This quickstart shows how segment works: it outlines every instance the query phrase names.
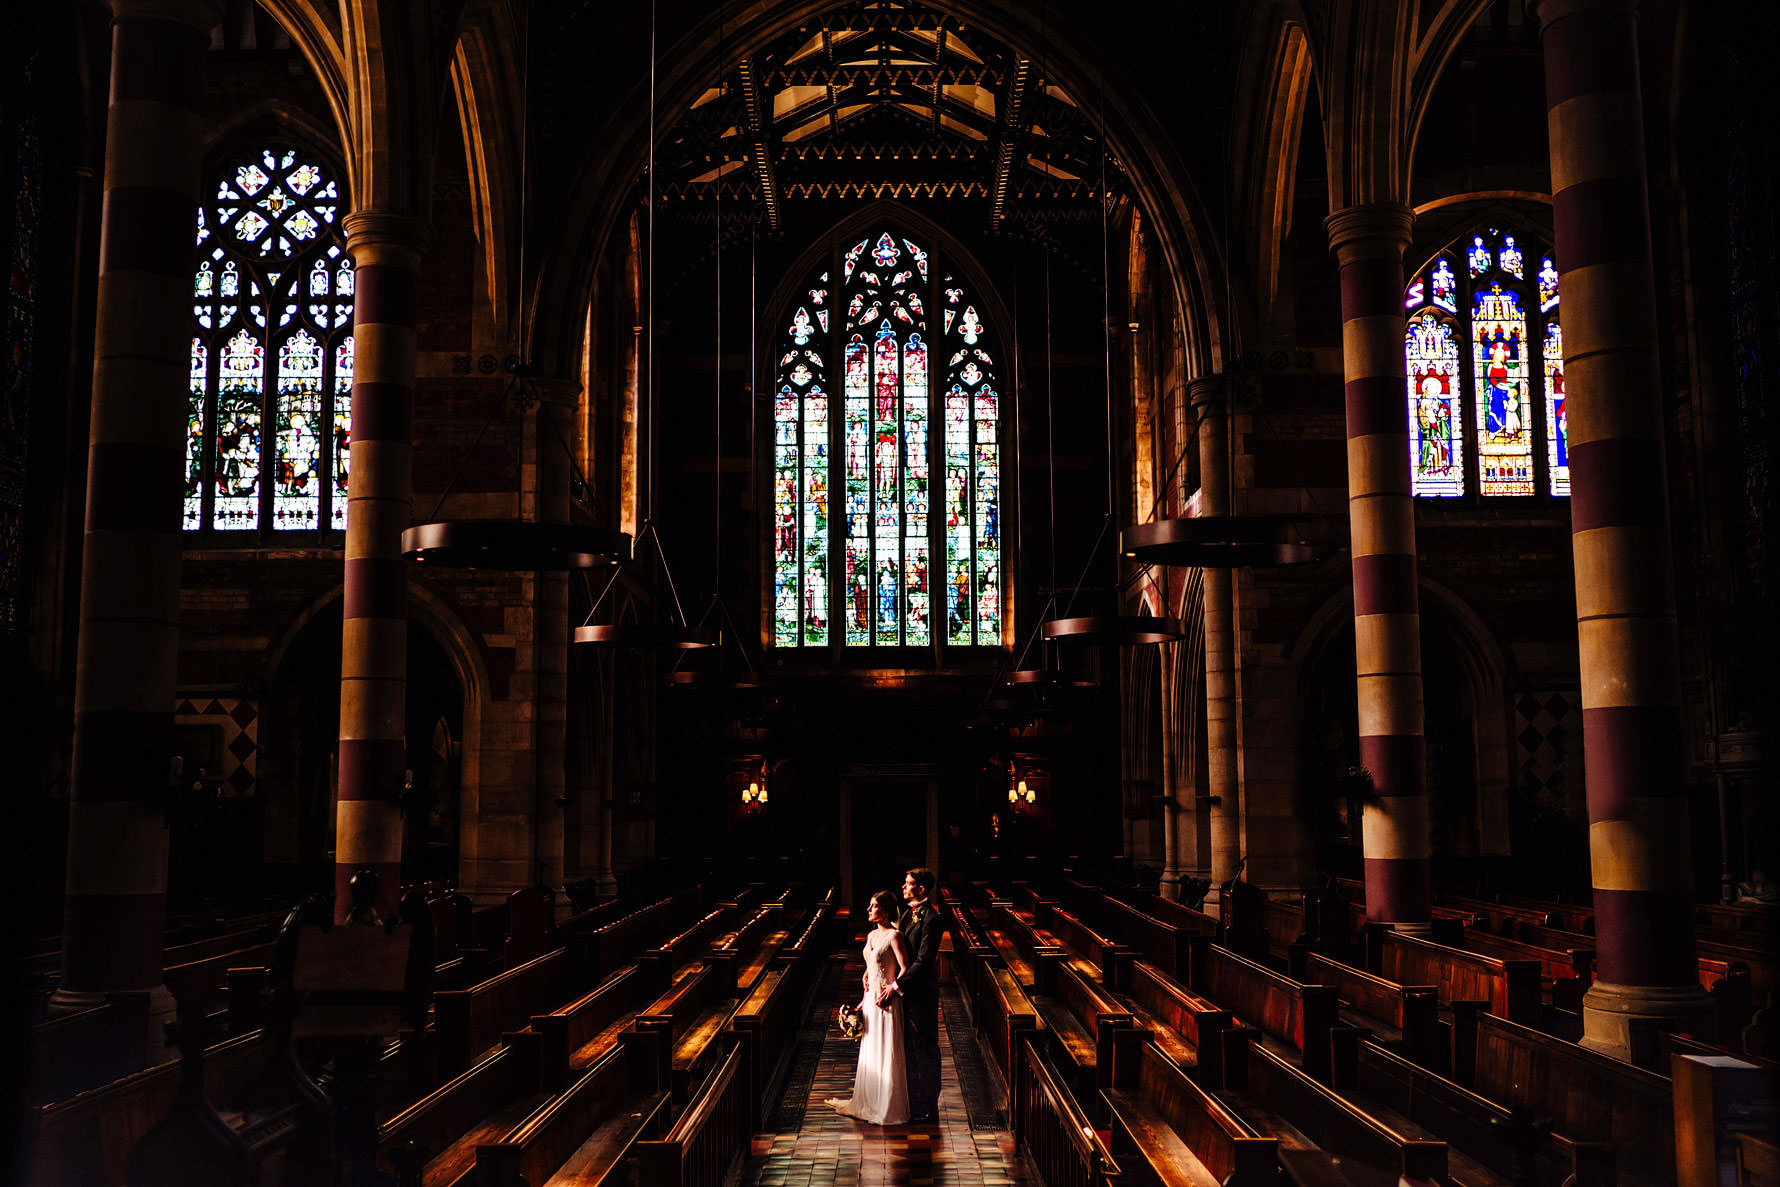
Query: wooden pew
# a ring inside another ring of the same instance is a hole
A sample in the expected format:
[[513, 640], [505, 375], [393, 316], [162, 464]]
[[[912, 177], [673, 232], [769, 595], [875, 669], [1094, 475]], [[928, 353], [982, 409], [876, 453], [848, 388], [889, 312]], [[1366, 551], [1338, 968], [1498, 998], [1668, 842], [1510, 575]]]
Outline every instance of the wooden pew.
[[1675, 1163], [1673, 1105], [1669, 1079], [1491, 1014], [1478, 1017], [1475, 1060], [1476, 1092], [1509, 1108], [1522, 1107], [1552, 1116], [1555, 1130], [1573, 1141], [1608, 1143], [1616, 1149], [1620, 1183], [1673, 1183]]
[[1118, 1032], [1114, 1037], [1112, 1086], [1103, 1092], [1112, 1120], [1115, 1156], [1130, 1170], [1140, 1158], [1164, 1187], [1274, 1187], [1278, 1182], [1277, 1139], [1262, 1136], [1209, 1093], [1192, 1081], [1141, 1027]]
[[973, 1026], [977, 1026], [981, 1010], [979, 999], [982, 992], [981, 971], [987, 961], [993, 957], [994, 950], [973, 917], [959, 904], [950, 904], [945, 920], [952, 939], [952, 947], [949, 957], [953, 967], [953, 976]]
[[546, 1014], [532, 1016], [530, 1026], [539, 1037], [542, 1082], [548, 1091], [561, 1091], [569, 1084], [572, 1072], [589, 1066], [619, 1045], [619, 1035], [649, 998], [652, 988], [642, 971], [632, 965], [611, 975], [594, 990]]
[[976, 1022], [991, 1056], [991, 1061], [1010, 1091], [1014, 1081], [1019, 1042], [1025, 1033], [1039, 1029], [1040, 1023], [1037, 1013], [1021, 985], [999, 960], [985, 960], [979, 974], [982, 991], [980, 1001], [981, 1013]]
[[1102, 983], [1115, 988], [1122, 980], [1120, 969], [1126, 958], [1124, 946], [1105, 936], [1059, 904], [1042, 900], [1034, 914], [1034, 926], [1051, 936], [1067, 949], [1094, 966]]
[[747, 1098], [753, 1081], [747, 1065], [749, 1054], [747, 1044], [735, 1043], [662, 1139], [637, 1142], [638, 1187], [721, 1187], [731, 1165], [747, 1150], [755, 1104]]
[[1439, 1066], [1438, 996], [1434, 986], [1403, 986], [1312, 952], [1303, 955], [1304, 965], [1300, 979], [1333, 987], [1343, 1005], [1365, 1024], [1387, 1028], [1390, 1033], [1380, 1036], [1400, 1045], [1404, 1056], [1430, 1070]]
[[737, 992], [746, 992], [770, 963], [777, 947], [787, 939], [784, 930], [779, 926], [785, 912], [778, 903], [768, 903], [758, 908], [734, 931], [715, 940], [711, 950], [712, 957], [723, 960], [737, 970]]
[[685, 974], [665, 993], [638, 1012], [632, 1027], [663, 1033], [668, 1068], [661, 1082], [670, 1088], [676, 1102], [687, 1102], [716, 1050], [719, 1036], [727, 1025], [736, 1005], [734, 965], [726, 961], [707, 961]]
[[633, 961], [657, 939], [677, 923], [682, 906], [679, 897], [668, 896], [594, 928], [591, 932], [576, 934], [584, 938], [568, 940], [580, 954], [580, 976], [582, 984], [590, 984]]
[[1306, 985], [1216, 945], [1209, 945], [1202, 969], [1196, 970], [1194, 989], [1297, 1053], [1307, 1074], [1327, 1083], [1331, 1059], [1330, 1033], [1337, 1020], [1338, 1000], [1335, 988], [1319, 985]]
[[1582, 996], [1592, 982], [1595, 953], [1592, 947], [1557, 950], [1506, 936], [1473, 932], [1465, 935], [1465, 949], [1505, 960], [1532, 961], [1539, 965], [1542, 996], [1546, 997], [1554, 1007], [1580, 1014]]
[[[140, 1140], [170, 1110], [179, 1089], [180, 1065], [175, 1061], [151, 1067], [61, 1101], [29, 1109], [24, 1130], [24, 1182], [34, 1187], [115, 1187], [123, 1182], [128, 1154]], [[204, 1071], [207, 1100], [223, 1106], [236, 1099], [263, 1067], [266, 1055], [257, 1032], [215, 1044], [206, 1050]]]
[[441, 991], [434, 994], [435, 1045], [438, 1075], [454, 1075], [499, 1041], [502, 1032], [527, 1026], [532, 1016], [550, 1011], [568, 997], [570, 965], [567, 949], [556, 949], [476, 984], [469, 989]]
[[1517, 1140], [1526, 1142], [1539, 1184], [1558, 1184], [1574, 1176], [1578, 1187], [1605, 1187], [1613, 1181], [1612, 1148], [1595, 1143], [1577, 1143], [1560, 1134], [1538, 1134], [1529, 1128], [1517, 1134], [1517, 1118], [1510, 1109], [1477, 1094], [1368, 1040], [1357, 1043], [1353, 1065], [1337, 1067], [1335, 1088], [1342, 1095], [1407, 1137], [1419, 1132], [1448, 1143], [1451, 1172], [1469, 1182], [1467, 1161], [1507, 1180], [1514, 1172]]
[[1174, 1063], [1191, 1068], [1198, 1083], [1211, 1090], [1223, 1085], [1224, 1033], [1236, 1024], [1230, 1011], [1189, 990], [1164, 971], [1139, 961], [1132, 968], [1124, 999], [1131, 1006], [1137, 1023], [1149, 1031], [1150, 1038]]
[[781, 1067], [791, 1056], [795, 1046], [802, 995], [796, 968], [774, 968], [763, 974], [731, 1016], [730, 1027], [739, 1040], [749, 1045], [749, 1067], [753, 1082], [748, 1095], [757, 1107], [751, 1123], [755, 1127], [763, 1126], [769, 1090]]
[[1413, 1182], [1447, 1182], [1448, 1149], [1445, 1143], [1405, 1137], [1310, 1077], [1276, 1053], [1259, 1044], [1248, 1043], [1229, 1069], [1234, 1088], [1224, 1094], [1225, 1101], [1255, 1129], [1280, 1139], [1280, 1160], [1289, 1167], [1301, 1159], [1314, 1163], [1321, 1172], [1338, 1170], [1332, 1159], [1349, 1159]]
[[1185, 905], [1151, 894], [1142, 908], [1146, 913], [1188, 935], [1208, 936], [1216, 939], [1222, 935], [1222, 925], [1215, 917]]
[[1120, 1169], [1080, 1107], [1051, 1066], [1031, 1033], [1019, 1038], [1010, 1101], [1013, 1135], [1017, 1145], [1024, 1147], [1043, 1183], [1054, 1187], [1111, 1187], [1121, 1181]]
[[656, 985], [664, 988], [672, 982], [677, 971], [706, 953], [712, 940], [722, 934], [728, 922], [739, 915], [741, 909], [736, 903], [722, 903], [685, 929], [643, 952], [636, 960], [651, 975]]
[[1025, 987], [1035, 984], [1037, 956], [1042, 953], [1058, 951], [1015, 911], [1013, 904], [1004, 900], [994, 900], [984, 922], [985, 935], [1006, 966]]
[[[1130, 1011], [1070, 965], [1059, 953], [1040, 958], [1037, 989], [1031, 1000], [1051, 1040], [1052, 1051], [1070, 1073], [1068, 1080], [1079, 1102], [1097, 1102], [1096, 1092], [1110, 1083], [1112, 1034], [1118, 1029], [1131, 1027], [1135, 1021]], [[1088, 1107], [1089, 1113], [1099, 1113], [1098, 1108]]]
[[1492, 1013], [1528, 1025], [1538, 1025], [1542, 1014], [1539, 986], [1539, 965], [1530, 960], [1504, 959], [1456, 949], [1397, 932], [1382, 932], [1380, 975], [1386, 980], [1408, 985], [1433, 985], [1441, 1002], [1488, 1000]]
[[381, 1125], [378, 1146], [380, 1164], [394, 1171], [394, 1153], [412, 1142], [420, 1146], [425, 1157], [422, 1180], [427, 1187], [452, 1187], [469, 1183], [475, 1167], [478, 1143], [498, 1138], [550, 1096], [539, 1080], [538, 1049], [534, 1035], [508, 1034], [507, 1042]]
[[1189, 946], [1186, 935], [1176, 926], [1119, 899], [1108, 897], [1102, 899], [1096, 918], [1107, 935], [1114, 937], [1131, 950], [1134, 958], [1143, 960], [1177, 978], [1186, 978], [1189, 974]]
[[1302, 941], [1308, 943], [1310, 934], [1307, 928], [1306, 912], [1302, 903], [1291, 903], [1269, 899], [1262, 906], [1262, 920], [1269, 952], [1282, 957], [1295, 945]]
[[479, 1144], [475, 1152], [475, 1187], [564, 1187], [601, 1184], [630, 1155], [637, 1142], [658, 1131], [666, 1113], [667, 1093], [656, 1090], [639, 1090], [625, 1050], [611, 1050], [583, 1074], [565, 1091], [541, 1104], [500, 1139]]

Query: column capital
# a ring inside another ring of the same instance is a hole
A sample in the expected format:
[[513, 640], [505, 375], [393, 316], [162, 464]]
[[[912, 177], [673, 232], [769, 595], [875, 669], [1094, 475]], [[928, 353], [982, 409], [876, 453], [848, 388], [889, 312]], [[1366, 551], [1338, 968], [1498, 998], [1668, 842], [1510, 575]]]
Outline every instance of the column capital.
[[1233, 378], [1227, 373], [1222, 372], [1190, 380], [1187, 386], [1189, 407], [1202, 410], [1202, 414], [1215, 414], [1223, 410], [1222, 406], [1228, 403], [1228, 395]]
[[1332, 213], [1324, 220], [1331, 247], [1341, 264], [1370, 259], [1392, 259], [1400, 261], [1404, 250], [1410, 242], [1414, 216], [1410, 208], [1399, 203], [1379, 202], [1348, 207]]
[[208, 35], [212, 29], [223, 21], [224, 5], [221, 0], [111, 0], [110, 4], [115, 21], [163, 21], [185, 25]]
[[540, 404], [556, 416], [566, 416], [579, 406], [580, 398], [583, 388], [578, 378], [533, 377], [528, 382], [538, 394]]
[[426, 221], [411, 216], [372, 211], [353, 211], [343, 218], [342, 225], [347, 237], [347, 248], [357, 265], [373, 264], [398, 266], [417, 271], [430, 240], [431, 228]]
[[1536, 23], [1542, 35], [1549, 28], [1566, 17], [1594, 13], [1622, 15], [1632, 20], [1636, 19], [1639, 0], [1527, 0], [1526, 8], [1528, 17]]

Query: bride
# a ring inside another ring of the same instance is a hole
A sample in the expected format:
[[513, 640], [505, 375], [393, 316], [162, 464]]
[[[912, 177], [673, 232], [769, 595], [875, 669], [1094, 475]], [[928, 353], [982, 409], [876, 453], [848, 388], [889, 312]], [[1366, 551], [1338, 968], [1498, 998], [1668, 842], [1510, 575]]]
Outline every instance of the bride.
[[880, 991], [907, 967], [908, 946], [894, 926], [897, 900], [891, 891], [879, 891], [870, 900], [867, 917], [875, 926], [865, 943], [864, 995], [860, 1004], [864, 1024], [852, 1096], [848, 1099], [828, 1098], [826, 1103], [841, 1113], [876, 1125], [901, 1125], [909, 1120], [909, 1108], [903, 1044], [903, 1003], [900, 996], [892, 996], [884, 1007], [877, 1006]]

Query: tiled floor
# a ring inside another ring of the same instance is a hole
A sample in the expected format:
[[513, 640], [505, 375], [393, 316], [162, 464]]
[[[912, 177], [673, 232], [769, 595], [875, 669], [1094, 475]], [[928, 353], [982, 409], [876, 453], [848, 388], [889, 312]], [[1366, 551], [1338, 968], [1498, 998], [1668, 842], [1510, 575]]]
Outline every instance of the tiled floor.
[[[952, 1027], [941, 1026], [942, 1086], [939, 1124], [875, 1127], [838, 1115], [823, 1103], [826, 1098], [850, 1096], [857, 1046], [841, 1037], [831, 1023], [827, 1026], [801, 1126], [796, 1132], [756, 1135], [739, 1179], [749, 1187], [883, 1187], [894, 1184], [916, 1187], [1039, 1187], [1039, 1181], [1023, 1157], [1016, 1154], [1007, 1130], [972, 1130], [952, 1048]], [[843, 986], [856, 990], [859, 965], [855, 962], [839, 976], [824, 980], [830, 997]], [[822, 1017], [831, 1020], [838, 999], [817, 1003]]]

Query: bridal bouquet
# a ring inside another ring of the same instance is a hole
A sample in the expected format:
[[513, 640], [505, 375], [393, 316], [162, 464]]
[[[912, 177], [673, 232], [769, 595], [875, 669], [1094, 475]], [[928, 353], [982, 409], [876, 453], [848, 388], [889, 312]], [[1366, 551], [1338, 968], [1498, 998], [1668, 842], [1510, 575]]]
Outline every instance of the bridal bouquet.
[[842, 1037], [854, 1041], [859, 1041], [864, 1034], [865, 1022], [860, 1006], [842, 1004], [837, 1011], [837, 1020]]

